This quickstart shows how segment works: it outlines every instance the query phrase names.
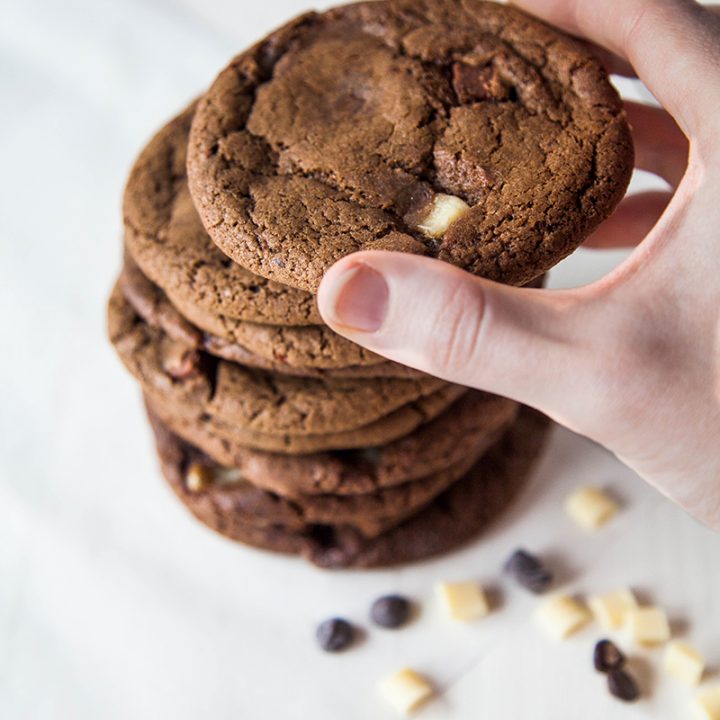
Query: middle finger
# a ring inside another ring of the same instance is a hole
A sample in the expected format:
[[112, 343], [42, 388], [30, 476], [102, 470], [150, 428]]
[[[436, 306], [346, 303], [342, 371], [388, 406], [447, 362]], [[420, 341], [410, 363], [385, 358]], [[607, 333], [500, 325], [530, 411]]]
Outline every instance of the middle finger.
[[633, 137], [636, 156], [635, 163], [636, 167], [654, 174], [662, 178], [674, 188], [678, 186], [687, 168], [689, 144], [687, 139], [671, 116], [663, 109], [626, 100], [625, 106]]

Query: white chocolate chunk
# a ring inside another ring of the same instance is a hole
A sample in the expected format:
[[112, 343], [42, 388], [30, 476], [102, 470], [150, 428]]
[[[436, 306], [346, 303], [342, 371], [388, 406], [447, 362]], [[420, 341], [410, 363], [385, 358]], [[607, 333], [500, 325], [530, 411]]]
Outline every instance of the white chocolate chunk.
[[627, 615], [627, 622], [631, 635], [635, 642], [641, 645], [656, 645], [669, 641], [671, 633], [667, 615], [661, 608], [646, 606], [631, 610]]
[[185, 479], [186, 488], [191, 492], [199, 492], [207, 488], [212, 485], [218, 485], [222, 486], [235, 484], [243, 480], [242, 476], [239, 470], [231, 468], [210, 468], [198, 463], [192, 463], [189, 467]]
[[482, 618], [489, 613], [489, 604], [482, 587], [474, 582], [461, 582], [457, 583], [442, 583], [437, 586], [438, 597], [449, 617], [457, 621], [468, 621]]
[[704, 671], [705, 662], [701, 654], [693, 647], [685, 643], [678, 641], [672, 641], [667, 646], [664, 658], [664, 667], [666, 672], [670, 675], [686, 684], [693, 686], [699, 685]]
[[628, 613], [638, 607], [637, 600], [630, 589], [625, 588], [612, 592], [591, 597], [587, 602], [595, 618], [604, 630], [612, 630], [622, 627], [625, 623]]
[[192, 463], [189, 467], [186, 474], [185, 481], [186, 488], [191, 492], [199, 492], [206, 488], [211, 482], [210, 469], [198, 463]]
[[242, 475], [239, 469], [231, 468], [219, 468], [214, 472], [213, 483], [217, 485], [223, 486], [236, 484], [243, 481]]
[[405, 668], [384, 679], [379, 686], [380, 692], [388, 703], [401, 714], [407, 715], [417, 709], [433, 695], [433, 687], [423, 676], [411, 669]]
[[570, 596], [557, 595], [543, 602], [535, 612], [535, 619], [539, 626], [549, 635], [557, 639], [565, 639], [578, 631], [591, 621], [591, 615], [585, 606]]
[[715, 685], [698, 693], [694, 699], [691, 706], [695, 717], [699, 720], [720, 720], [720, 685]]
[[618, 511], [618, 504], [605, 493], [595, 487], [585, 487], [574, 492], [566, 499], [565, 508], [568, 515], [580, 526], [588, 530], [597, 530], [611, 519]]
[[429, 206], [427, 213], [418, 224], [418, 229], [426, 235], [432, 238], [439, 238], [443, 236], [450, 226], [467, 213], [472, 208], [459, 197], [443, 194], [437, 194]]

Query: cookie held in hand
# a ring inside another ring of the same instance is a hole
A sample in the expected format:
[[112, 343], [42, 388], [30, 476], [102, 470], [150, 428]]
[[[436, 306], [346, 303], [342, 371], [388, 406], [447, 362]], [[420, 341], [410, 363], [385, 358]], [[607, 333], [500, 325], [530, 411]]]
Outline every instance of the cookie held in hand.
[[395, 250], [431, 255], [490, 279], [516, 285], [527, 284], [569, 254], [613, 211], [625, 192], [633, 166], [632, 142], [620, 99], [595, 57], [574, 40], [517, 10], [489, 2], [387, 0], [339, 7], [326, 13], [301, 16], [233, 60], [198, 104], [190, 135], [188, 170], [190, 192], [209, 235], [225, 253], [257, 275], [314, 293], [325, 271], [340, 258], [359, 250]]

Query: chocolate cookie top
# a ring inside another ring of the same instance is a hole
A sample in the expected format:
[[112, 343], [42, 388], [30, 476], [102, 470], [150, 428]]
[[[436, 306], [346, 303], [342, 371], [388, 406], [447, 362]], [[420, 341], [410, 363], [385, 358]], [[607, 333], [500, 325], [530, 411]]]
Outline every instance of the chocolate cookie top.
[[259, 277], [234, 262], [219, 250], [207, 234], [194, 207], [187, 187], [186, 168], [187, 141], [194, 104], [158, 132], [139, 156], [131, 172], [124, 195], [125, 244], [134, 260], [155, 283], [181, 300], [207, 312], [248, 321], [273, 324], [300, 325], [322, 323], [314, 299], [310, 294]]
[[420, 512], [373, 538], [364, 537], [356, 528], [341, 524], [318, 524], [299, 529], [269, 522], [261, 523], [238, 506], [231, 492], [219, 485], [203, 493], [191, 492], [186, 485], [186, 471], [198, 451], [168, 431], [161, 422], [151, 416], [163, 473], [179, 498], [198, 519], [214, 530], [236, 541], [277, 552], [301, 554], [315, 564], [326, 568], [390, 566], [420, 560], [452, 550], [475, 537], [500, 515], [516, 497], [526, 482], [542, 451], [549, 422], [537, 413], [524, 409], [519, 420], [464, 478], [456, 482]]
[[598, 62], [580, 44], [515, 9], [477, 0], [385, 0], [341, 7], [326, 13], [304, 15], [231, 61], [199, 103], [192, 126], [188, 156], [190, 190], [208, 233], [223, 251], [256, 274], [313, 292], [330, 264], [360, 249], [402, 250], [435, 256], [493, 280], [519, 285], [534, 279], [572, 251], [613, 209], [624, 193], [634, 164], [631, 140], [619, 98]]
[[324, 380], [286, 376], [246, 368], [238, 364], [215, 359], [176, 341], [142, 321], [116, 288], [110, 300], [108, 316], [110, 338], [124, 363], [151, 396], [159, 395], [173, 405], [178, 415], [200, 414], [219, 418], [239, 430], [278, 436], [310, 436], [352, 431], [380, 420], [406, 406], [451, 385], [433, 378], [411, 379], [378, 378], [371, 381], [344, 379]]

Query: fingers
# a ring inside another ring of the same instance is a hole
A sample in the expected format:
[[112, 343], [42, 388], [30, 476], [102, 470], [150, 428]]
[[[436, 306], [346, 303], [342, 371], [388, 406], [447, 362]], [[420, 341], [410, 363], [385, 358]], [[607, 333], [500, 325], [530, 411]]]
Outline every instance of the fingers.
[[585, 242], [584, 247], [599, 249], [607, 249], [633, 247], [642, 241], [656, 224], [666, 209], [673, 197], [672, 193], [659, 191], [641, 193], [627, 197], [619, 206], [613, 215], [601, 225], [597, 231]]
[[510, 397], [538, 408], [571, 425], [575, 398], [582, 397], [582, 384], [592, 382], [574, 367], [591, 371], [593, 361], [578, 359], [589, 353], [585, 341], [590, 331], [573, 293], [512, 288], [485, 281], [439, 261], [407, 254], [376, 251], [358, 253], [339, 261], [326, 275], [319, 289], [318, 302], [324, 320], [337, 332], [386, 357], [448, 380]]
[[628, 61], [603, 47], [592, 42], [581, 40], [582, 44], [598, 59], [605, 68], [609, 74], [617, 75], [628, 78], [636, 78], [637, 74], [635, 70]]
[[635, 163], [638, 168], [655, 174], [663, 178], [673, 187], [677, 187], [687, 169], [689, 148], [689, 142], [675, 121], [667, 112], [660, 108], [628, 101], [625, 105], [628, 121], [631, 127], [636, 151]]
[[631, 127], [636, 151], [635, 163], [637, 168], [653, 173], [664, 179], [673, 187], [678, 186], [687, 169], [688, 162], [689, 142], [671, 116], [662, 109], [633, 102], [626, 102], [625, 106], [628, 120]]
[[676, 119], [687, 135], [712, 141], [720, 126], [714, 110], [720, 103], [720, 18], [714, 13], [690, 0], [555, 0], [513, 0], [515, 4], [572, 33], [588, 39], [628, 60], [661, 103]]
[[[662, 109], [633, 102], [625, 102], [626, 110], [633, 135], [635, 147], [635, 163], [637, 168], [653, 173], [667, 181], [673, 188], [677, 188], [686, 171], [688, 162], [689, 143], [671, 116]], [[651, 231], [665, 211], [672, 198], [672, 193], [659, 191], [642, 193], [626, 198], [611, 217], [603, 223], [585, 244], [587, 248], [608, 249], [636, 246]]]
[[[608, 73], [628, 78], [637, 78], [637, 73], [633, 67], [626, 58], [620, 56], [604, 47], [592, 42], [580, 39], [581, 41], [600, 61], [606, 69]], [[704, 7], [711, 12], [720, 17], [720, 5], [705, 5]]]

